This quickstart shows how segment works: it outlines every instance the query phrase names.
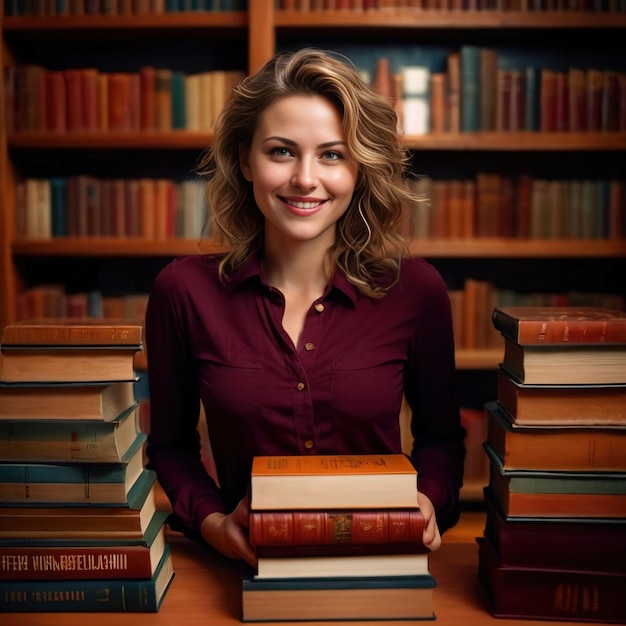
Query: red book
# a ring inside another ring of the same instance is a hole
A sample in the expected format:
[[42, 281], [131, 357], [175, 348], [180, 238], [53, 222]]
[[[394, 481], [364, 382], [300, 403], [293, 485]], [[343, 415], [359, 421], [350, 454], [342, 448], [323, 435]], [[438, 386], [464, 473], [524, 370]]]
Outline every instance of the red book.
[[82, 109], [81, 117], [84, 130], [92, 132], [99, 130], [98, 91], [98, 70], [94, 68], [84, 68], [80, 70], [80, 85]]
[[265, 556], [305, 555], [366, 554], [385, 552], [427, 552], [422, 541], [424, 519], [420, 509], [405, 509], [300, 511], [252, 511], [250, 517], [250, 542]]
[[139, 73], [140, 81], [140, 128], [143, 130], [153, 130], [155, 127], [155, 83], [156, 71], [154, 67], [147, 66], [141, 68]]
[[81, 89], [81, 77], [80, 70], [76, 69], [64, 69], [66, 90], [67, 122], [67, 130], [71, 132], [83, 131], [83, 113]]
[[47, 130], [53, 132], [67, 132], [66, 105], [66, 96], [65, 76], [63, 71], [48, 71], [45, 76], [47, 113], [46, 126]]
[[552, 132], [556, 131], [557, 98], [556, 97], [556, 73], [548, 69], [541, 69], [540, 82], [540, 128], [541, 132]]

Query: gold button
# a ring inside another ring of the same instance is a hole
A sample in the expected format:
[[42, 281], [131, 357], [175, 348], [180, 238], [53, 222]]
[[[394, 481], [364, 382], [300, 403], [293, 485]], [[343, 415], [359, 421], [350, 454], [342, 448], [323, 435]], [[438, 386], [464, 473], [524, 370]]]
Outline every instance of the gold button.
[[312, 440], [307, 440], [304, 445], [305, 445], [305, 448], [309, 449], [313, 448], [313, 446], [314, 444]]
[[315, 310], [320, 313], [323, 312], [325, 307], [324, 306], [322, 303], [316, 303], [314, 306]]
[[315, 348], [314, 344], [309, 342], [305, 344], [305, 348], [307, 351], [311, 351], [315, 349]]
[[301, 391], [304, 390], [305, 386], [305, 384], [301, 382], [297, 384], [297, 389]]

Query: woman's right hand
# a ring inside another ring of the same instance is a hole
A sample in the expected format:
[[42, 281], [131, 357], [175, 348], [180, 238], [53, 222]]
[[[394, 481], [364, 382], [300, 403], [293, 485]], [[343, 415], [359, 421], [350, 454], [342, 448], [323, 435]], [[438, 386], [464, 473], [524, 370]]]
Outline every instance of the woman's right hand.
[[205, 541], [227, 557], [234, 559], [242, 559], [256, 570], [258, 562], [256, 554], [249, 542], [249, 535], [248, 531], [250, 510], [250, 500], [249, 495], [245, 496], [230, 514], [218, 513], [212, 513], [202, 522], [201, 533]]

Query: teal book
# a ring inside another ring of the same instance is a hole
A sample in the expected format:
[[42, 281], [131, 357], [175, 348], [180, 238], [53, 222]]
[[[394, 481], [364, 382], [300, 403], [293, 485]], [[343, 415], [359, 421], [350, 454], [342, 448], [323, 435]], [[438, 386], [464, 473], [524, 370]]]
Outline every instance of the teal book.
[[50, 180], [51, 198], [51, 233], [52, 237], [64, 237], [68, 235], [67, 193], [67, 178], [55, 177]]
[[172, 74], [172, 129], [184, 129], [186, 126], [185, 111], [185, 77], [182, 72], [174, 71]]
[[480, 96], [481, 92], [480, 75], [480, 48], [476, 46], [462, 46], [460, 52], [461, 75], [460, 80], [461, 86], [460, 100], [461, 108], [461, 131], [466, 132], [476, 132], [480, 130], [481, 126], [481, 117]]
[[131, 489], [145, 470], [143, 456], [144, 444], [148, 435], [144, 433], [138, 433], [133, 443], [118, 463], [71, 463], [67, 464], [39, 463], [0, 463], [0, 506], [52, 505], [56, 503], [63, 504], [89, 505], [100, 504], [118, 505], [127, 504]]
[[72, 419], [44, 419], [0, 420], [0, 460], [25, 463], [51, 462], [58, 463], [120, 463], [139, 434], [137, 402], [112, 421]]
[[148, 579], [96, 579], [28, 581], [0, 581], [0, 612], [158, 612], [175, 575], [170, 546], [168, 545], [154, 575]]

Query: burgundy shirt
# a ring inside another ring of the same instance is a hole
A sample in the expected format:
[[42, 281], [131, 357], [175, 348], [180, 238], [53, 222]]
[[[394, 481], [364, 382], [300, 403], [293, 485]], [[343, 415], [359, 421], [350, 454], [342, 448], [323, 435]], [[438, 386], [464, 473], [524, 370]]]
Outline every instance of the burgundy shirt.
[[[432, 500], [442, 531], [457, 522], [459, 490], [463, 473], [464, 443], [454, 388], [455, 370], [451, 315], [446, 286], [435, 268], [422, 259], [404, 259], [399, 281], [380, 301], [363, 295], [338, 272], [307, 314], [300, 347], [297, 351], [281, 324], [284, 307], [283, 295], [264, 281], [257, 260], [251, 261], [224, 284], [218, 276], [218, 256], [195, 256], [173, 260], [157, 277], [149, 300], [146, 323], [151, 409], [151, 430], [148, 443], [149, 460], [173, 506], [172, 526], [197, 539], [201, 523], [210, 512], [231, 511], [247, 490], [253, 455], [372, 453], [402, 452], [398, 417], [404, 392], [413, 412], [412, 432], [416, 442], [411, 457], [418, 471], [418, 488]], [[201, 460], [197, 425], [200, 400], [204, 407], [220, 487], [209, 477]]]

